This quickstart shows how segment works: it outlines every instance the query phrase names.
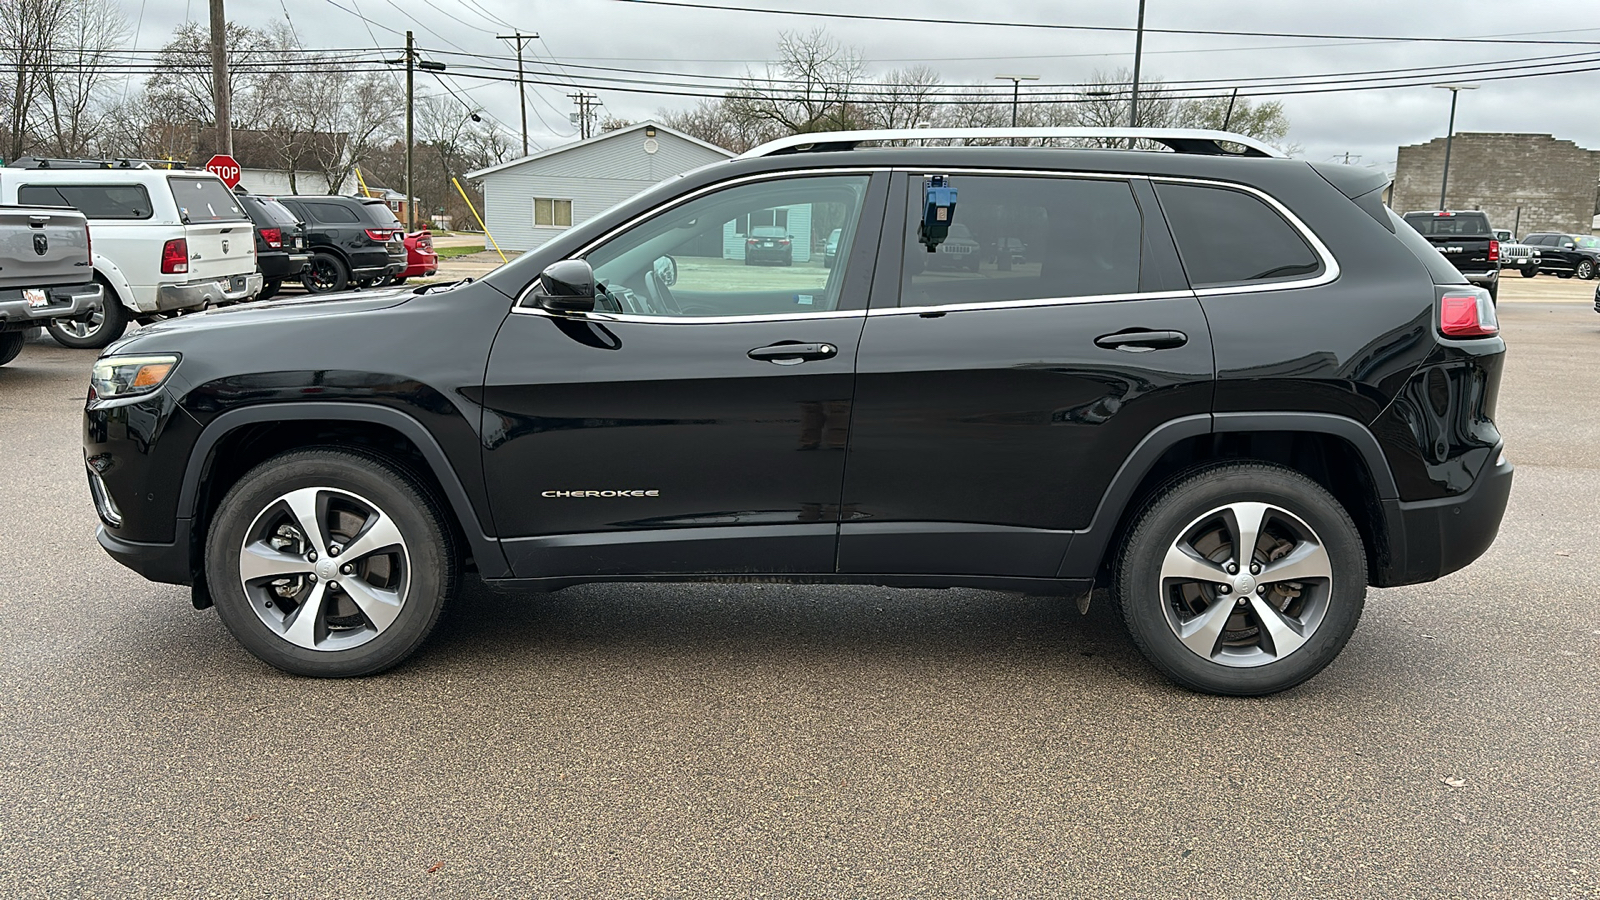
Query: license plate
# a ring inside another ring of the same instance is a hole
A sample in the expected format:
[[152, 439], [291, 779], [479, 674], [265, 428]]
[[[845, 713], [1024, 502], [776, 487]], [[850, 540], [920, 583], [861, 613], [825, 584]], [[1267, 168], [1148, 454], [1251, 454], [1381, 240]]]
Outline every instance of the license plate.
[[24, 289], [23, 294], [30, 308], [35, 309], [44, 307], [48, 305], [49, 299], [45, 291], [41, 289]]

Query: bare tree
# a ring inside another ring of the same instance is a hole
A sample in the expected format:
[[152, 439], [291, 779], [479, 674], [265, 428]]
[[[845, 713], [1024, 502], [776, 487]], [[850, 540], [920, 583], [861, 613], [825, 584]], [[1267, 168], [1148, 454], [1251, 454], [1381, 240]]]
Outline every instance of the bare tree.
[[9, 158], [19, 157], [34, 144], [32, 114], [44, 91], [53, 48], [62, 42], [70, 7], [70, 0], [0, 0], [0, 66], [4, 69], [6, 110], [5, 126], [7, 133]]
[[732, 104], [725, 98], [703, 99], [686, 110], [659, 110], [656, 118], [669, 127], [735, 153], [740, 153], [784, 133], [771, 122], [746, 122], [736, 117]]
[[88, 152], [93, 134], [99, 129], [101, 117], [100, 101], [113, 75], [113, 54], [128, 40], [130, 29], [120, 10], [105, 0], [66, 0], [56, 41], [50, 47], [42, 85], [44, 102], [48, 105], [48, 136], [41, 140], [55, 156], [76, 157]]
[[807, 33], [782, 32], [779, 41], [779, 60], [766, 65], [764, 78], [748, 73], [740, 88], [727, 95], [730, 115], [741, 124], [771, 123], [789, 134], [853, 128], [864, 124], [857, 107], [851, 105], [851, 93], [864, 78], [865, 65], [859, 49], [843, 46], [820, 28]]
[[925, 64], [905, 69], [899, 69], [888, 72], [879, 84], [873, 86], [875, 93], [870, 102], [862, 104], [864, 124], [873, 128], [909, 128], [924, 124], [933, 124], [939, 106], [941, 79], [937, 71]]

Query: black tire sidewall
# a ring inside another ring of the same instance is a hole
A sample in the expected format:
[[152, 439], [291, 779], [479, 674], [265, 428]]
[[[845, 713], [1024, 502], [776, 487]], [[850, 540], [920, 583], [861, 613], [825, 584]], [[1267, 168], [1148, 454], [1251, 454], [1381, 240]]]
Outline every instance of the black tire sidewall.
[[[310, 293], [332, 293], [344, 290], [349, 286], [350, 275], [347, 268], [337, 256], [329, 253], [317, 252], [313, 257], [311, 264], [302, 277], [302, 284]], [[330, 267], [334, 276], [326, 287], [317, 279], [315, 272], [317, 267], [324, 264]]]
[[27, 332], [22, 331], [0, 333], [0, 365], [4, 365], [12, 361], [21, 353], [27, 338]]
[[[207, 582], [221, 620], [236, 639], [258, 658], [288, 673], [318, 677], [356, 677], [375, 674], [397, 665], [417, 649], [432, 630], [455, 586], [455, 569], [450, 535], [434, 502], [413, 484], [410, 476], [379, 458], [327, 448], [291, 452], [266, 461], [244, 475], [230, 490], [211, 521], [205, 553]], [[406, 542], [410, 561], [408, 593], [400, 615], [385, 631], [359, 647], [336, 651], [310, 650], [292, 645], [272, 632], [253, 611], [237, 576], [243, 536], [257, 515], [283, 493], [305, 487], [324, 487], [347, 490], [373, 502], [394, 520]]]
[[[1362, 612], [1366, 591], [1366, 561], [1360, 536], [1346, 511], [1324, 489], [1299, 473], [1267, 464], [1233, 464], [1198, 472], [1175, 483], [1141, 513], [1118, 562], [1116, 594], [1131, 638], [1151, 663], [1175, 682], [1196, 690], [1223, 695], [1250, 696], [1279, 692], [1302, 683], [1331, 663], [1353, 634]], [[1173, 632], [1163, 613], [1159, 577], [1163, 556], [1189, 524], [1210, 511], [1232, 502], [1268, 502], [1300, 517], [1323, 542], [1333, 565], [1333, 593], [1324, 619], [1306, 644], [1284, 659], [1254, 668], [1229, 667], [1200, 658], [1186, 647]]]

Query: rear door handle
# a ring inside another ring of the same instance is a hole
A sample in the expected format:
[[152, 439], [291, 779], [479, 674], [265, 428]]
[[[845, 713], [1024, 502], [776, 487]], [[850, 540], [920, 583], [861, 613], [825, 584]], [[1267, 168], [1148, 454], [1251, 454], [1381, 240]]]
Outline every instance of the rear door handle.
[[1122, 350], [1132, 352], [1145, 352], [1161, 349], [1170, 349], [1180, 347], [1187, 343], [1187, 335], [1180, 331], [1164, 330], [1144, 330], [1140, 329], [1103, 335], [1095, 339], [1095, 344], [1101, 348]]
[[780, 343], [750, 350], [747, 355], [753, 360], [766, 361], [780, 365], [794, 365], [810, 360], [828, 359], [837, 355], [838, 349], [835, 345], [824, 343]]

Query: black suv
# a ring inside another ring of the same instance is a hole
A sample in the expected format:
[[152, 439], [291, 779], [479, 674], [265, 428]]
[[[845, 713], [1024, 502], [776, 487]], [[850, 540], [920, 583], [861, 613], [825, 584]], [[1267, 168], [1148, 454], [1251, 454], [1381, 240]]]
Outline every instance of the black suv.
[[1523, 238], [1524, 244], [1535, 249], [1537, 253], [1536, 266], [1538, 272], [1552, 273], [1562, 277], [1576, 276], [1585, 280], [1593, 279], [1600, 270], [1600, 239], [1593, 236], [1561, 233], [1532, 233]]
[[[1247, 696], [1290, 688], [1328, 665], [1354, 631], [1368, 587], [1426, 582], [1466, 566], [1493, 542], [1513, 479], [1493, 417], [1504, 352], [1490, 300], [1380, 202], [1385, 179], [1368, 170], [1283, 159], [1241, 136], [1139, 131], [1178, 153], [995, 147], [856, 147], [869, 141], [968, 136], [969, 131], [919, 131], [796, 136], [653, 188], [474, 282], [270, 303], [197, 315], [143, 329], [113, 345], [97, 364], [86, 410], [85, 452], [103, 548], [149, 579], [186, 585], [257, 656], [291, 673], [360, 676], [396, 665], [423, 642], [466, 571], [492, 583], [547, 590], [585, 582], [744, 580], [990, 588], [1079, 598], [1107, 584], [1137, 647], [1166, 675], [1194, 689]], [[840, 229], [837, 265], [744, 270], [739, 225], [781, 208], [797, 236]], [[1030, 249], [1022, 259], [982, 260], [976, 273], [922, 265], [950, 232], [951, 214], [984, 247], [1012, 238]]]
[[314, 252], [301, 280], [305, 288], [312, 293], [338, 292], [352, 286], [371, 287], [403, 271], [407, 265], [403, 226], [382, 199], [326, 195], [297, 195], [276, 198], [305, 223], [308, 246]]
[[304, 226], [290, 210], [279, 202], [269, 197], [238, 193], [237, 198], [254, 224], [258, 269], [264, 277], [263, 289], [256, 299], [265, 300], [277, 293], [285, 279], [300, 279], [312, 258], [306, 246]]

